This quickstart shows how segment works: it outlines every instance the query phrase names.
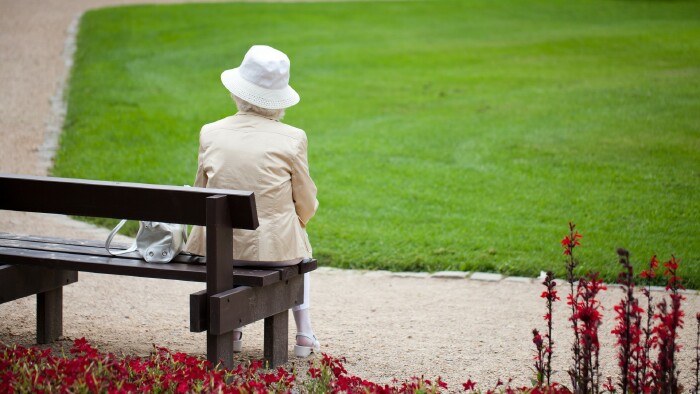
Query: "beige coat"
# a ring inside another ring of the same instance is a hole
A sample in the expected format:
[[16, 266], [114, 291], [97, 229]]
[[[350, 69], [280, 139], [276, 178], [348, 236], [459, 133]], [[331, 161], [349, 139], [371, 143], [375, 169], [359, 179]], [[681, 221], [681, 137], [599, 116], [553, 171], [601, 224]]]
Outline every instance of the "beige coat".
[[[314, 214], [318, 206], [316, 197], [317, 189], [309, 174], [307, 154], [307, 138], [303, 130], [248, 112], [239, 112], [235, 115], [204, 126], [201, 130], [197, 174], [194, 186], [254, 191], [260, 224], [257, 230], [233, 230], [233, 259], [260, 261], [278, 261], [311, 256], [312, 252], [305, 230], [306, 224]], [[204, 256], [206, 251], [205, 228], [194, 225], [185, 249], [188, 252]]]

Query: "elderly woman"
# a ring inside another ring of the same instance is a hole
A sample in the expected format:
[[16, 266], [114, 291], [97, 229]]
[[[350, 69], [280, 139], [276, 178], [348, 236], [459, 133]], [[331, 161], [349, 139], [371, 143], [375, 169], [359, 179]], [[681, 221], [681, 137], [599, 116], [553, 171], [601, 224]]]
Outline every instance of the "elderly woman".
[[[318, 206], [316, 195], [317, 189], [309, 174], [307, 154], [307, 138], [304, 131], [281, 122], [285, 109], [299, 103], [299, 94], [288, 85], [290, 61], [284, 53], [268, 46], [255, 45], [247, 52], [240, 67], [224, 71], [221, 76], [222, 83], [229, 91], [239, 110], [236, 114], [206, 125], [201, 129], [197, 172], [195, 187], [223, 188], [254, 191], [259, 218], [259, 227], [256, 231], [234, 230], [233, 241], [234, 259], [265, 262], [289, 260], [304, 257], [311, 257], [312, 251], [305, 228]], [[292, 309], [297, 329], [295, 354], [301, 358], [320, 350], [320, 345], [313, 332], [309, 310], [309, 273], [304, 277], [304, 303]], [[205, 255], [205, 228], [194, 226], [185, 250], [198, 255]], [[240, 351], [242, 334], [239, 330], [234, 335], [234, 351]]]

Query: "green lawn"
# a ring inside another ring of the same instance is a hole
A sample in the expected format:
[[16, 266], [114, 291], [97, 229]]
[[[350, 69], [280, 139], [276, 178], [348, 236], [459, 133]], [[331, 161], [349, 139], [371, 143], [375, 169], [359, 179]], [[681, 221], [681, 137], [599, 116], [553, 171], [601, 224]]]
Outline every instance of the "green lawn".
[[681, 274], [692, 288], [700, 284], [700, 2], [666, 1], [461, 1], [371, 3], [279, 4], [215, 4], [119, 7], [88, 12], [82, 19], [68, 99], [69, 108], [53, 175], [59, 176], [181, 185], [194, 182], [199, 127], [236, 111], [218, 77], [221, 71], [238, 65], [250, 44], [265, 43], [285, 51], [292, 60], [292, 84], [302, 96], [301, 104], [289, 110], [285, 121], [308, 131], [311, 172], [319, 188], [320, 209], [308, 228], [316, 256], [323, 264], [342, 267], [400, 270], [463, 270], [534, 276], [547, 269], [563, 275], [562, 239], [572, 219], [584, 235], [580, 256], [582, 270], [599, 270], [608, 281], [617, 277], [616, 246], [631, 249], [633, 262], [645, 263], [654, 253], [667, 260], [672, 252], [682, 260]]

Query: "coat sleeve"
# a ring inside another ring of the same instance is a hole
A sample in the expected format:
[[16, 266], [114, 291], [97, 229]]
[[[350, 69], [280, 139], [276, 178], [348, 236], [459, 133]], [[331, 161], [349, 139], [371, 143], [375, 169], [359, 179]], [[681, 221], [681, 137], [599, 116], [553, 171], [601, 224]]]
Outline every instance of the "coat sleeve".
[[292, 189], [292, 195], [297, 215], [302, 225], [305, 226], [315, 213], [319, 204], [316, 198], [317, 192], [316, 186], [310, 176], [309, 171], [307, 149], [307, 140], [305, 136], [298, 145], [297, 153], [294, 158], [293, 163], [291, 179]]
[[193, 187], [200, 187], [204, 188], [207, 186], [208, 180], [206, 173], [204, 170], [204, 162], [203, 164], [204, 152], [205, 150], [201, 140], [201, 134], [200, 137], [200, 142], [198, 156], [198, 167]]

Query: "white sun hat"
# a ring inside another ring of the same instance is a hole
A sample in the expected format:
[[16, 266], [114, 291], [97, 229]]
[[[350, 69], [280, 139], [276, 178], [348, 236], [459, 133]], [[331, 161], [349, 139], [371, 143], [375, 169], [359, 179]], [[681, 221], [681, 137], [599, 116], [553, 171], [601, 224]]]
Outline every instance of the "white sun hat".
[[240, 67], [224, 71], [221, 75], [221, 80], [224, 86], [233, 94], [259, 107], [269, 109], [281, 109], [290, 107], [298, 103], [300, 98], [297, 92], [289, 86], [290, 60], [283, 52], [265, 45], [254, 45], [247, 52]]

